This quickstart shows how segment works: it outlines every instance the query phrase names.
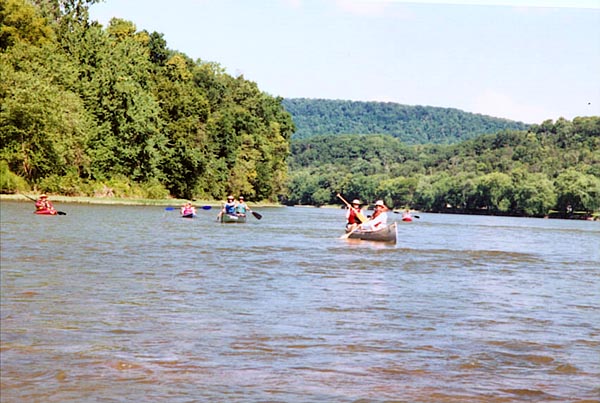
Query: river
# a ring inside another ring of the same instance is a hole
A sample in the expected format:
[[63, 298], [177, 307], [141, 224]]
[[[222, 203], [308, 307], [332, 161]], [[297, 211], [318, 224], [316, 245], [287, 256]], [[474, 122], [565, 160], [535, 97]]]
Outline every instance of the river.
[[35, 216], [30, 203], [1, 202], [1, 335], [0, 400], [4, 402], [375, 402], [600, 402], [600, 224], [596, 222], [499, 217], [423, 214], [411, 223], [399, 223], [397, 245], [343, 239], [344, 210], [308, 208], [261, 208], [262, 220], [250, 216], [246, 224], [217, 224], [215, 210], [199, 210], [197, 219], [183, 219], [163, 207], [57, 204], [66, 216]]

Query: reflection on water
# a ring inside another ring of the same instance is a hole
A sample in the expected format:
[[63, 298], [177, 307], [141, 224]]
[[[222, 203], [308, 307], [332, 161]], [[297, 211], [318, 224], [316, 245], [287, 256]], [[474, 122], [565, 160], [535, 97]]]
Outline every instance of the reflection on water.
[[34, 401], [74, 402], [91, 401], [383, 402], [388, 401], [452, 402], [597, 402], [600, 394], [600, 224], [591, 222], [420, 214], [420, 220], [399, 225], [397, 246], [341, 239], [345, 212], [333, 209], [280, 208], [260, 209], [263, 220], [249, 219], [246, 224], [218, 224], [215, 210], [200, 210], [198, 219], [182, 220], [177, 212], [158, 207], [63, 205], [64, 217], [35, 217], [27, 203], [1, 202], [1, 402]]

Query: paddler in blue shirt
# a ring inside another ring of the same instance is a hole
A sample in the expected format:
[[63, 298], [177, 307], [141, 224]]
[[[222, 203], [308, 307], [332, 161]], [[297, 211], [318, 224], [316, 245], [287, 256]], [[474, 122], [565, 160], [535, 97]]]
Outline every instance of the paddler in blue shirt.
[[227, 196], [227, 201], [223, 206], [222, 210], [218, 213], [217, 219], [220, 219], [223, 214], [234, 215], [235, 216], [237, 203], [236, 203], [234, 198], [232, 195], [228, 195], [230, 196]]

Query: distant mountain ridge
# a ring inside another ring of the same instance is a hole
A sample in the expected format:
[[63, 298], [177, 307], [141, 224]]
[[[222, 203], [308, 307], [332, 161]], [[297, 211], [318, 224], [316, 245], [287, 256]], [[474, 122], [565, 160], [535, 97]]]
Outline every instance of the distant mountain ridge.
[[458, 109], [426, 106], [411, 106], [388, 102], [375, 102], [298, 98], [285, 98], [282, 102], [285, 109], [290, 113], [297, 129], [292, 136], [293, 139], [305, 139], [316, 135], [359, 134], [387, 134], [397, 138], [407, 144], [453, 144], [485, 134], [492, 134], [505, 130], [525, 130], [530, 126], [524, 123], [484, 115], [465, 112]]

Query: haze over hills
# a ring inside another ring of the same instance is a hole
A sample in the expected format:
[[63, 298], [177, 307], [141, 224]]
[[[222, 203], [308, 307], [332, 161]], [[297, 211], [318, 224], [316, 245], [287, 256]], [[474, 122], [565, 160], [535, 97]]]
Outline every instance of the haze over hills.
[[426, 106], [412, 106], [388, 102], [372, 102], [298, 98], [284, 98], [282, 104], [291, 115], [296, 127], [292, 139], [304, 139], [315, 135], [360, 134], [387, 134], [399, 139], [407, 144], [453, 144], [485, 134], [491, 134], [506, 130], [525, 130], [530, 126], [521, 122], [466, 112], [457, 109]]

